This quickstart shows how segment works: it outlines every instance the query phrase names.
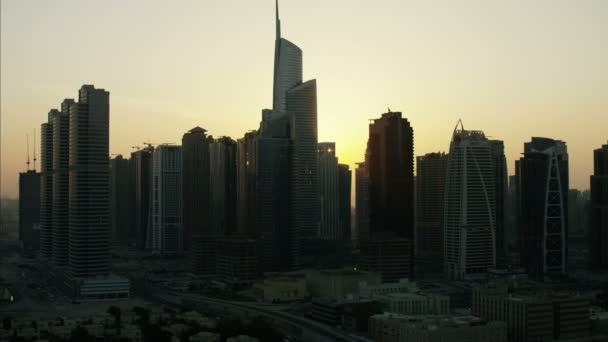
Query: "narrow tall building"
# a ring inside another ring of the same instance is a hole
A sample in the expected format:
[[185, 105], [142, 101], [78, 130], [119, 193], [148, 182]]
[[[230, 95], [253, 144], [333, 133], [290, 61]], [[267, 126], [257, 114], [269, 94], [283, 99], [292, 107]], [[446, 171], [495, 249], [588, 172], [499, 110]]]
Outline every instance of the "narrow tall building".
[[496, 203], [495, 224], [496, 227], [495, 240], [496, 260], [497, 266], [503, 268], [507, 266], [507, 249], [508, 249], [506, 225], [507, 217], [506, 218], [508, 187], [508, 178], [507, 165], [504, 150], [504, 145], [503, 141], [497, 140], [490, 140], [492, 147], [492, 153], [494, 176], [495, 199]]
[[569, 183], [567, 147], [565, 142], [548, 138], [533, 137], [531, 141], [524, 144], [524, 152], [519, 161], [520, 193], [520, 204], [521, 208], [520, 225], [522, 239], [522, 264], [527, 270], [530, 276], [541, 280], [547, 277], [561, 276], [566, 274], [567, 256], [568, 208], [568, 195]]
[[174, 256], [183, 254], [183, 235], [182, 208], [182, 147], [175, 145], [160, 145], [155, 148], [152, 159], [152, 179], [150, 215], [149, 224], [151, 228], [148, 232], [147, 243], [147, 248], [157, 251], [163, 255]]
[[396, 281], [401, 278], [408, 278], [412, 276], [413, 267], [414, 203], [413, 130], [407, 119], [403, 118], [401, 112], [387, 112], [369, 124], [369, 136], [366, 153], [366, 165], [369, 177], [369, 240], [362, 245], [362, 267], [370, 271], [376, 271], [381, 273], [384, 281]]
[[338, 221], [341, 238], [348, 246], [352, 245], [351, 220], [351, 198], [352, 174], [348, 164], [339, 164], [338, 169], [339, 216]]
[[41, 174], [33, 170], [29, 170], [19, 174], [19, 240], [21, 241], [23, 249], [27, 254], [32, 254], [38, 251], [40, 247], [40, 219], [41, 209], [40, 205], [41, 187]]
[[365, 161], [357, 164], [355, 172], [355, 229], [354, 240], [357, 247], [369, 240], [370, 231], [369, 230], [369, 176]]
[[[83, 85], [79, 91], [79, 98], [78, 103], [69, 103], [69, 164], [69, 193], [69, 262], [71, 277], [76, 278], [89, 278], [109, 275], [110, 271], [110, 190], [109, 167], [109, 93], [103, 89], [97, 89], [92, 85]], [[59, 165], [55, 170], [62, 170], [62, 158], [59, 158]], [[54, 130], [58, 129], [60, 125], [54, 124]]]
[[210, 180], [211, 184], [210, 191], [212, 232], [221, 235], [227, 235], [236, 231], [237, 225], [237, 193], [236, 142], [232, 139], [228, 137], [221, 137], [210, 145]]
[[335, 153], [335, 143], [331, 142], [318, 143], [318, 163], [320, 212], [319, 237], [323, 239], [327, 239], [337, 241], [342, 239], [342, 234], [339, 224], [339, 194], [338, 171], [338, 160]]
[[69, 262], [70, 236], [69, 221], [69, 181], [70, 133], [70, 120], [69, 116], [72, 109], [76, 106], [74, 100], [70, 99], [65, 99], [61, 105], [61, 112], [56, 113], [52, 118], [53, 162], [52, 201], [53, 239], [53, 257], [52, 255], [53, 264], [57, 266], [67, 266]]
[[607, 144], [594, 151], [594, 173], [591, 177], [590, 181], [591, 185], [591, 240], [591, 258], [593, 267], [605, 269], [608, 268], [608, 144]]
[[499, 145], [496, 141], [488, 140], [482, 131], [466, 131], [461, 123], [461, 129], [455, 128], [452, 138], [448, 160], [444, 209], [444, 271], [449, 279], [468, 279], [486, 273], [487, 269], [496, 266], [496, 179], [497, 158], [495, 148]]
[[256, 212], [255, 208], [256, 186], [256, 162], [257, 158], [256, 151], [256, 145], [257, 131], [250, 131], [245, 134], [243, 138], [237, 140], [237, 209], [238, 213], [237, 222], [238, 227], [237, 231], [242, 234], [256, 234]]
[[41, 141], [40, 145], [41, 175], [40, 223], [41, 227], [40, 234], [40, 253], [42, 260], [52, 263], [53, 235], [52, 203], [53, 195], [53, 133], [53, 129], [52, 124], [54, 116], [59, 115], [59, 110], [53, 109], [48, 114], [48, 122], [41, 124]]
[[111, 225], [110, 231], [111, 237], [111, 242], [116, 245], [125, 246], [129, 245], [131, 241], [133, 224], [133, 201], [132, 197], [133, 192], [130, 161], [121, 155], [117, 155], [116, 157], [110, 160], [110, 213], [111, 217], [110, 221]]
[[195, 272], [201, 274], [213, 274], [215, 270], [210, 270], [205, 266], [209, 263], [205, 258], [205, 237], [210, 235], [210, 171], [209, 148], [210, 139], [206, 134], [206, 129], [195, 127], [183, 135], [182, 140], [182, 193], [184, 237], [186, 247], [191, 243], [187, 242], [192, 240], [192, 259]]
[[133, 192], [132, 204], [133, 210], [133, 231], [135, 235], [135, 244], [138, 250], [143, 250], [146, 248], [146, 239], [148, 235], [149, 226], [148, 222], [150, 215], [150, 199], [152, 171], [152, 156], [154, 149], [151, 145], [145, 148], [131, 153], [131, 157], [130, 161], [131, 165]]
[[417, 165], [416, 192], [416, 237], [415, 249], [416, 271], [417, 277], [434, 277], [443, 275], [443, 241], [444, 237], [443, 224], [445, 186], [448, 157], [445, 153], [430, 153], [416, 158]]

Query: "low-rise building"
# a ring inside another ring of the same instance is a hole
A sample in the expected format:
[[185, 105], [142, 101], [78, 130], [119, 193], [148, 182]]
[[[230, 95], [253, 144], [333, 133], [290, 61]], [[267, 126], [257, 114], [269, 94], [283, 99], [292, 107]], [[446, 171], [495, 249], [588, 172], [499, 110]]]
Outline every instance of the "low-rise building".
[[240, 335], [238, 336], [226, 338], [226, 342], [259, 342], [259, 339], [245, 335]]
[[507, 342], [506, 324], [502, 322], [488, 322], [473, 316], [424, 316], [418, 315], [414, 316], [398, 315], [385, 313], [376, 315], [370, 317], [369, 328], [369, 333], [373, 341], [380, 342], [443, 342], [447, 341], [454, 342]]
[[424, 314], [437, 315], [446, 315], [450, 313], [450, 299], [446, 296], [418, 293], [391, 293], [384, 295], [377, 295], [373, 298], [383, 304], [384, 311], [388, 312], [409, 315], [420, 315]]
[[372, 298], [377, 295], [384, 295], [392, 293], [407, 292], [415, 292], [419, 291], [419, 289], [416, 284], [416, 283], [407, 279], [401, 279], [397, 282], [392, 282], [374, 285], [369, 284], [365, 282], [359, 283], [359, 296], [362, 298]]
[[253, 286], [253, 292], [256, 299], [265, 302], [288, 302], [304, 300], [309, 296], [306, 279], [302, 277], [288, 276], [277, 276], [258, 281]]
[[218, 334], [209, 332], [200, 332], [194, 335], [193, 335], [189, 338], [189, 342], [220, 342], [222, 337]]
[[380, 273], [357, 270], [355, 269], [346, 268], [342, 269], [310, 270], [307, 275], [307, 282], [308, 290], [312, 297], [339, 299], [358, 296], [360, 283], [365, 283], [372, 286], [381, 284], [381, 278]]

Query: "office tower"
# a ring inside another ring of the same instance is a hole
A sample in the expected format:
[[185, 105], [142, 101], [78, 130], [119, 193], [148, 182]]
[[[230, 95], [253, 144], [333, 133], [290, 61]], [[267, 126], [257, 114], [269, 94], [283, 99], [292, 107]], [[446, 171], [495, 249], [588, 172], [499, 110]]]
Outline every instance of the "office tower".
[[496, 262], [498, 266], [503, 267], [507, 266], [507, 247], [506, 240], [507, 238], [505, 229], [506, 219], [505, 213], [507, 204], [508, 186], [508, 177], [506, 161], [504, 150], [504, 145], [503, 141], [497, 140], [490, 140], [492, 147], [493, 171], [494, 169], [495, 205], [496, 209], [495, 216], [495, 240]]
[[362, 266], [365, 270], [380, 272], [384, 282], [411, 277], [413, 268], [414, 196], [413, 152], [413, 130], [407, 119], [403, 118], [401, 112], [387, 112], [369, 124], [369, 136], [366, 153], [366, 165], [369, 178], [369, 240], [361, 245]]
[[57, 266], [67, 266], [69, 259], [70, 238], [69, 219], [69, 180], [70, 128], [69, 115], [71, 108], [75, 106], [73, 99], [65, 99], [61, 105], [61, 111], [52, 117], [53, 153], [53, 169], [52, 198], [53, 254], [52, 256], [53, 264]]
[[608, 144], [607, 144], [598, 149], [594, 150], [594, 174], [590, 177], [591, 193], [591, 244], [591, 254], [592, 266], [595, 268], [608, 268]]
[[519, 159], [520, 195], [520, 204], [521, 210], [520, 225], [523, 240], [522, 251], [522, 264], [527, 270], [530, 276], [539, 279], [543, 279], [547, 276], [558, 276], [566, 274], [568, 218], [568, 192], [569, 186], [567, 146], [565, 142], [546, 138], [533, 137], [531, 141], [524, 144], [524, 155]]
[[41, 174], [36, 172], [36, 170], [29, 170], [19, 174], [19, 240], [21, 241], [23, 249], [26, 253], [32, 253], [40, 249], [40, 219], [41, 209], [40, 205], [41, 195]]
[[357, 167], [355, 171], [355, 183], [356, 187], [355, 202], [356, 205], [355, 210], [355, 217], [356, 221], [355, 226], [355, 234], [354, 238], [356, 246], [360, 247], [361, 243], [369, 240], [370, 231], [369, 230], [369, 176], [365, 162], [357, 163]]
[[258, 266], [257, 243], [255, 239], [249, 238], [242, 236], [221, 237], [218, 241], [217, 264], [217, 274], [222, 281], [234, 288], [240, 288], [252, 285], [258, 277]]
[[338, 164], [338, 181], [339, 203], [339, 229], [341, 233], [341, 239], [350, 246], [352, 242], [351, 231], [351, 197], [352, 173], [347, 164]]
[[129, 159], [124, 159], [122, 155], [118, 155], [110, 161], [110, 218], [111, 229], [110, 227], [111, 241], [113, 244], [125, 246], [129, 244], [132, 236], [133, 219], [132, 196], [133, 192], [131, 172]]
[[[108, 275], [110, 271], [110, 253], [109, 249], [110, 227], [110, 203], [109, 152], [109, 93], [103, 89], [97, 89], [92, 85], [83, 85], [80, 90], [78, 103], [70, 103], [69, 108], [69, 260], [71, 276], [75, 278], [82, 278]], [[54, 191], [54, 199], [58, 194]], [[54, 124], [54, 130], [59, 126]]]
[[488, 140], [482, 131], [466, 131], [460, 122], [461, 128], [455, 128], [452, 138], [448, 160], [444, 209], [444, 271], [450, 279], [468, 279], [484, 273], [489, 269], [496, 266], [495, 236], [496, 232], [496, 182], [502, 181], [496, 179], [498, 165], [496, 161], [501, 159], [497, 154], [496, 147], [501, 145], [495, 141]]
[[286, 99], [286, 93], [296, 86], [302, 83], [302, 52], [300, 48], [286, 39], [281, 37], [281, 31], [278, 7], [278, 0], [276, 6], [276, 15], [275, 19], [276, 23], [275, 53], [274, 62], [273, 95], [273, 110], [277, 112], [284, 112], [287, 110]]
[[289, 133], [289, 117], [284, 113], [274, 112], [270, 110], [263, 110], [262, 120], [255, 142], [255, 158], [254, 162], [255, 184], [255, 222], [259, 246], [258, 252], [259, 260], [259, 268], [261, 272], [278, 271], [284, 271], [292, 269], [294, 264], [292, 246], [298, 242], [297, 237], [289, 227], [288, 215], [289, 211], [289, 150], [290, 146]]
[[221, 137], [210, 145], [210, 178], [211, 220], [212, 224], [211, 231], [216, 234], [224, 235], [228, 235], [236, 230], [237, 215], [236, 204], [237, 181], [236, 172], [236, 142], [228, 137]]
[[255, 147], [257, 131], [250, 131], [245, 134], [243, 138], [237, 140], [237, 206], [238, 214], [237, 216], [238, 232], [242, 234], [256, 234], [256, 212], [255, 208], [256, 186], [256, 160]]
[[318, 143], [318, 168], [319, 182], [320, 208], [320, 213], [319, 238], [328, 239], [337, 241], [343, 238], [339, 225], [339, 205], [338, 160], [335, 154], [335, 143], [328, 142]]
[[571, 271], [586, 269], [590, 265], [589, 240], [589, 234], [591, 210], [590, 191], [582, 191], [575, 189], [568, 189], [568, 221], [567, 258], [567, 269]]
[[146, 239], [148, 234], [150, 211], [150, 200], [152, 169], [152, 156], [154, 149], [151, 145], [145, 148], [131, 153], [131, 163], [133, 190], [133, 229], [135, 236], [135, 244], [138, 249], [142, 250], [146, 248]]
[[516, 160], [515, 167], [515, 175], [509, 176], [509, 188], [507, 198], [505, 226], [505, 231], [506, 263], [508, 267], [519, 266], [520, 262], [519, 258], [520, 254], [519, 233], [518, 225], [519, 211], [519, 179], [518, 175], [519, 173], [518, 168], [519, 162]]
[[210, 235], [210, 162], [209, 145], [211, 140], [206, 134], [206, 129], [195, 127], [183, 135], [182, 140], [182, 194], [184, 237], [184, 245], [188, 245], [190, 240], [192, 241], [193, 268], [198, 274], [214, 274], [214, 270], [210, 271], [206, 266], [204, 242], [205, 236]]
[[416, 272], [419, 277], [435, 277], [443, 274], [443, 242], [444, 236], [443, 225], [445, 185], [448, 159], [448, 155], [444, 153], [430, 153], [416, 158], [417, 167], [416, 188], [416, 236], [415, 250]]
[[147, 248], [157, 251], [164, 255], [181, 255], [183, 251], [182, 195], [182, 147], [175, 145], [160, 145], [155, 148], [152, 158], [152, 184], [150, 200], [151, 204], [150, 208], [151, 212], [151, 216], [149, 220], [150, 229], [147, 240]]
[[40, 145], [41, 151], [40, 155], [41, 165], [41, 194], [40, 205], [41, 209], [40, 214], [40, 236], [41, 240], [40, 242], [41, 256], [42, 260], [52, 262], [53, 232], [52, 204], [53, 194], [53, 133], [53, 126], [52, 128], [53, 117], [60, 114], [59, 110], [53, 109], [48, 114], [48, 122], [41, 124], [41, 141]]

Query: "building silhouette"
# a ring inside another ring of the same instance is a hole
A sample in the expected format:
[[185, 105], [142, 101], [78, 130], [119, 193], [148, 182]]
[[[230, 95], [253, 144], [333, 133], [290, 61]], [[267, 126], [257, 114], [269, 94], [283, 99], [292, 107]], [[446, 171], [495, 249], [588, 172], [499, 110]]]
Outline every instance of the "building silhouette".
[[591, 228], [590, 232], [591, 236], [591, 254], [592, 266], [595, 268], [608, 268], [608, 144], [607, 144], [598, 149], [594, 150], [594, 173], [591, 177], [590, 181], [591, 185]]
[[569, 184], [567, 147], [565, 142], [548, 138], [533, 137], [531, 141], [524, 144], [524, 155], [519, 159], [520, 205], [520, 216], [519, 223], [521, 231], [522, 242], [521, 251], [522, 264], [531, 276], [541, 280], [548, 276], [565, 276], [567, 263], [568, 219], [568, 194]]
[[338, 160], [335, 154], [335, 143], [329, 142], [323, 142], [318, 144], [318, 173], [319, 177], [320, 213], [319, 236], [320, 238], [338, 241], [342, 239], [343, 235], [340, 226], [339, 217], [340, 211], [338, 173]]
[[237, 140], [237, 226], [237, 231], [242, 234], [257, 235], [256, 220], [256, 164], [257, 158], [256, 151], [257, 131], [251, 131], [246, 133], [243, 137]]
[[352, 243], [351, 228], [351, 197], [352, 177], [352, 173], [347, 164], [338, 164], [338, 181], [339, 203], [339, 229], [341, 234], [341, 238], [349, 247]]
[[52, 183], [52, 239], [53, 247], [52, 260], [54, 265], [59, 266], [67, 266], [69, 259], [70, 238], [69, 233], [69, 176], [68, 172], [69, 164], [69, 152], [70, 126], [69, 117], [71, 109], [75, 105], [74, 101], [70, 99], [65, 99], [61, 105], [61, 112], [55, 112], [51, 118], [52, 122], [52, 134], [53, 138], [52, 159], [53, 170]]
[[227, 235], [236, 231], [237, 223], [237, 191], [236, 142], [232, 139], [228, 137], [222, 137], [210, 144], [210, 183], [211, 217], [211, 231], [220, 235]]
[[507, 219], [506, 215], [508, 192], [508, 178], [507, 165], [504, 150], [504, 145], [503, 141], [497, 140], [490, 140], [492, 147], [492, 155], [494, 175], [494, 188], [496, 205], [495, 224], [496, 229], [495, 238], [495, 242], [496, 260], [497, 266], [503, 268], [507, 266], [507, 255], [508, 243], [507, 245], [508, 234], [505, 227]]
[[40, 223], [40, 251], [41, 259], [52, 262], [53, 238], [53, 220], [52, 216], [53, 186], [53, 135], [52, 118], [60, 112], [54, 108], [48, 114], [48, 119], [46, 123], [41, 124], [41, 142], [40, 146], [41, 150], [40, 156], [41, 166], [41, 174]]
[[496, 168], [501, 166], [496, 163], [499, 153], [496, 148], [500, 150], [501, 144], [495, 141], [488, 140], [482, 131], [466, 131], [460, 122], [461, 128], [455, 128], [452, 138], [448, 160], [444, 209], [444, 271], [449, 279], [469, 279], [485, 273], [488, 269], [496, 266], [496, 222], [497, 218], [496, 199], [496, 182], [503, 182], [495, 177], [498, 172]]
[[369, 136], [366, 153], [366, 165], [369, 178], [369, 240], [361, 245], [362, 261], [362, 267], [367, 270], [380, 272], [384, 281], [397, 281], [401, 278], [412, 277], [413, 265], [414, 199], [413, 148], [413, 130], [407, 119], [403, 118], [401, 112], [389, 112], [371, 122], [369, 126]]
[[111, 243], [123, 246], [129, 245], [135, 236], [133, 229], [133, 192], [131, 163], [129, 159], [125, 159], [122, 155], [118, 155], [110, 160], [110, 201]]
[[355, 215], [355, 231], [354, 238], [356, 247], [359, 248], [361, 244], [367, 242], [369, 239], [370, 234], [369, 227], [369, 175], [365, 161], [357, 164], [357, 167], [355, 171]]
[[216, 270], [210, 269], [210, 264], [205, 258], [205, 238], [211, 235], [210, 208], [210, 158], [209, 145], [211, 140], [206, 134], [206, 129], [195, 127], [183, 135], [182, 140], [182, 198], [184, 237], [184, 244], [187, 248], [192, 240], [192, 257], [194, 272], [201, 274], [214, 274]]
[[41, 174], [33, 170], [29, 170], [19, 174], [19, 237], [24, 251], [28, 254], [33, 254], [39, 250], [41, 241], [40, 236], [41, 193]]
[[150, 214], [147, 242], [147, 248], [169, 256], [183, 255], [183, 245], [182, 198], [182, 147], [175, 145], [160, 145], [155, 148], [152, 158], [152, 178]]
[[444, 153], [430, 153], [416, 158], [417, 165], [416, 190], [416, 228], [415, 249], [416, 271], [417, 277], [430, 277], [443, 275], [443, 244], [444, 236], [443, 225], [445, 185], [448, 159], [448, 155]]
[[130, 160], [131, 166], [133, 188], [133, 192], [132, 196], [133, 200], [133, 230], [135, 234], [135, 242], [137, 249], [142, 250], [146, 249], [146, 238], [148, 234], [150, 211], [150, 200], [152, 169], [152, 156], [154, 149], [151, 145], [146, 148], [132, 152]]

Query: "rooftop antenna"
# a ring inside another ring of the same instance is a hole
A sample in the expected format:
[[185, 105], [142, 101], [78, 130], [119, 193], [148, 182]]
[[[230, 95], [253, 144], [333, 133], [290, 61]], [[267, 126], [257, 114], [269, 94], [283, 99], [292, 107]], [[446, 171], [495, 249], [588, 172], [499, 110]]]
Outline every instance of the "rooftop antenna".
[[29, 136], [26, 132], [26, 146], [27, 150], [26, 154], [27, 156], [27, 161], [26, 163], [27, 167], [27, 171], [31, 170], [30, 169], [30, 163], [29, 146]]
[[36, 130], [34, 127], [34, 138], [33, 142], [34, 144], [33, 155], [34, 153], [33, 160], [34, 166], [33, 170], [36, 171], [36, 160], [37, 162], [36, 153]]

